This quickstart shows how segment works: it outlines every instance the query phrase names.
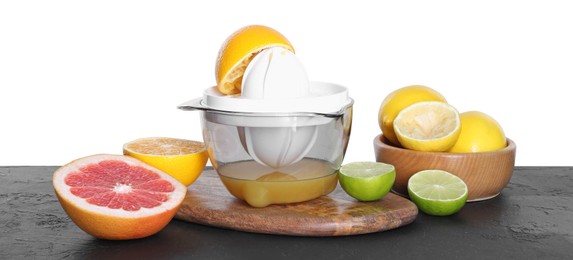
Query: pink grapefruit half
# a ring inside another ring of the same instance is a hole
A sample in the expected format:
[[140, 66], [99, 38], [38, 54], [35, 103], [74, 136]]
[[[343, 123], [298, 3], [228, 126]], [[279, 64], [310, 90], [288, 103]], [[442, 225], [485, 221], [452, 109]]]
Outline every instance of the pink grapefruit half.
[[57, 196], [64, 210], [69, 216], [81, 229], [97, 238], [116, 240], [143, 238], [157, 233], [167, 225], [174, 216], [186, 194], [186, 187], [169, 175], [138, 160], [128, 156], [99, 154], [77, 159], [57, 169], [53, 176], [53, 185]]

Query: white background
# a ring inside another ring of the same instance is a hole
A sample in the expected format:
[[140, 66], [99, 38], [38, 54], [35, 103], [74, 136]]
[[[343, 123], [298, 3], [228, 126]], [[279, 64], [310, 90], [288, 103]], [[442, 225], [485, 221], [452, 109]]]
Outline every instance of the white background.
[[121, 153], [122, 143], [141, 137], [166, 136], [202, 140], [198, 113], [179, 111], [176, 106], [186, 100], [200, 96], [204, 89], [215, 84], [214, 68], [217, 51], [227, 36], [240, 27], [251, 24], [263, 24], [277, 29], [291, 41], [312, 80], [333, 82], [347, 86], [355, 100], [353, 129], [345, 162], [374, 159], [372, 140], [380, 132], [377, 120], [378, 107], [385, 96], [395, 89], [412, 84], [423, 84], [438, 90], [460, 111], [479, 110], [492, 116], [502, 125], [507, 136], [517, 143], [517, 166], [542, 165], [573, 166], [572, 141], [571, 137], [573, 104], [570, 92], [573, 85], [573, 9], [568, 1], [369, 1], [328, 1], [284, 1], [280, 4], [267, 1], [115, 1], [0, 1], [0, 165], [60, 165], [80, 157], [98, 153]]

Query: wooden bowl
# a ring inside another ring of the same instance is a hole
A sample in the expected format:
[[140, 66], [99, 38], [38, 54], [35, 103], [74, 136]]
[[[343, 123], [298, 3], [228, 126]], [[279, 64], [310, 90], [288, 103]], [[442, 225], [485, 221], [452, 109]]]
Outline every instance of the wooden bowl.
[[515, 161], [516, 151], [516, 146], [514, 142], [508, 138], [506, 147], [502, 149], [493, 151], [473, 153], [421, 152], [398, 147], [393, 144], [381, 134], [374, 139], [374, 146], [376, 161], [394, 165], [396, 170], [396, 178], [392, 191], [403, 196], [408, 196], [407, 183], [411, 176], [421, 170], [434, 169], [444, 170], [456, 175], [464, 180], [469, 190], [468, 201], [479, 201], [489, 199], [497, 196], [508, 183], [512, 175]]

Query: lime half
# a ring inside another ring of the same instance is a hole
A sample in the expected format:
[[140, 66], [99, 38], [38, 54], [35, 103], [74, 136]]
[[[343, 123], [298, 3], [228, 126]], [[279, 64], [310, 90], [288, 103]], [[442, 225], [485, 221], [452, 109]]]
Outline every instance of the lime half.
[[453, 214], [457, 212], [465, 205], [468, 195], [468, 188], [464, 181], [460, 178], [446, 171], [440, 170], [425, 170], [416, 173], [408, 180], [408, 192], [411, 199], [421, 211], [429, 215], [440, 216], [445, 216]]
[[396, 173], [393, 165], [376, 162], [353, 162], [342, 166], [339, 171], [339, 182], [346, 193], [352, 197], [360, 201], [373, 201], [378, 200], [387, 194], [390, 190], [395, 180]]

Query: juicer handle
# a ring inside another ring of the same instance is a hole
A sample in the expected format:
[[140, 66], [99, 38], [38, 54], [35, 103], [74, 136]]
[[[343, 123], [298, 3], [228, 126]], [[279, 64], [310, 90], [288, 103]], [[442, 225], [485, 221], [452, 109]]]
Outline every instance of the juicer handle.
[[329, 117], [334, 118], [339, 117], [345, 114], [347, 109], [353, 107], [354, 101], [352, 98], [348, 98], [349, 100], [349, 102], [340, 109], [338, 111], [331, 113], [327, 113], [313, 112], [314, 114], [319, 115], [326, 117]]
[[190, 100], [189, 100], [177, 106], [177, 108], [185, 111], [202, 110], [208, 110], [208, 108], [201, 104], [202, 98], [200, 97]]

